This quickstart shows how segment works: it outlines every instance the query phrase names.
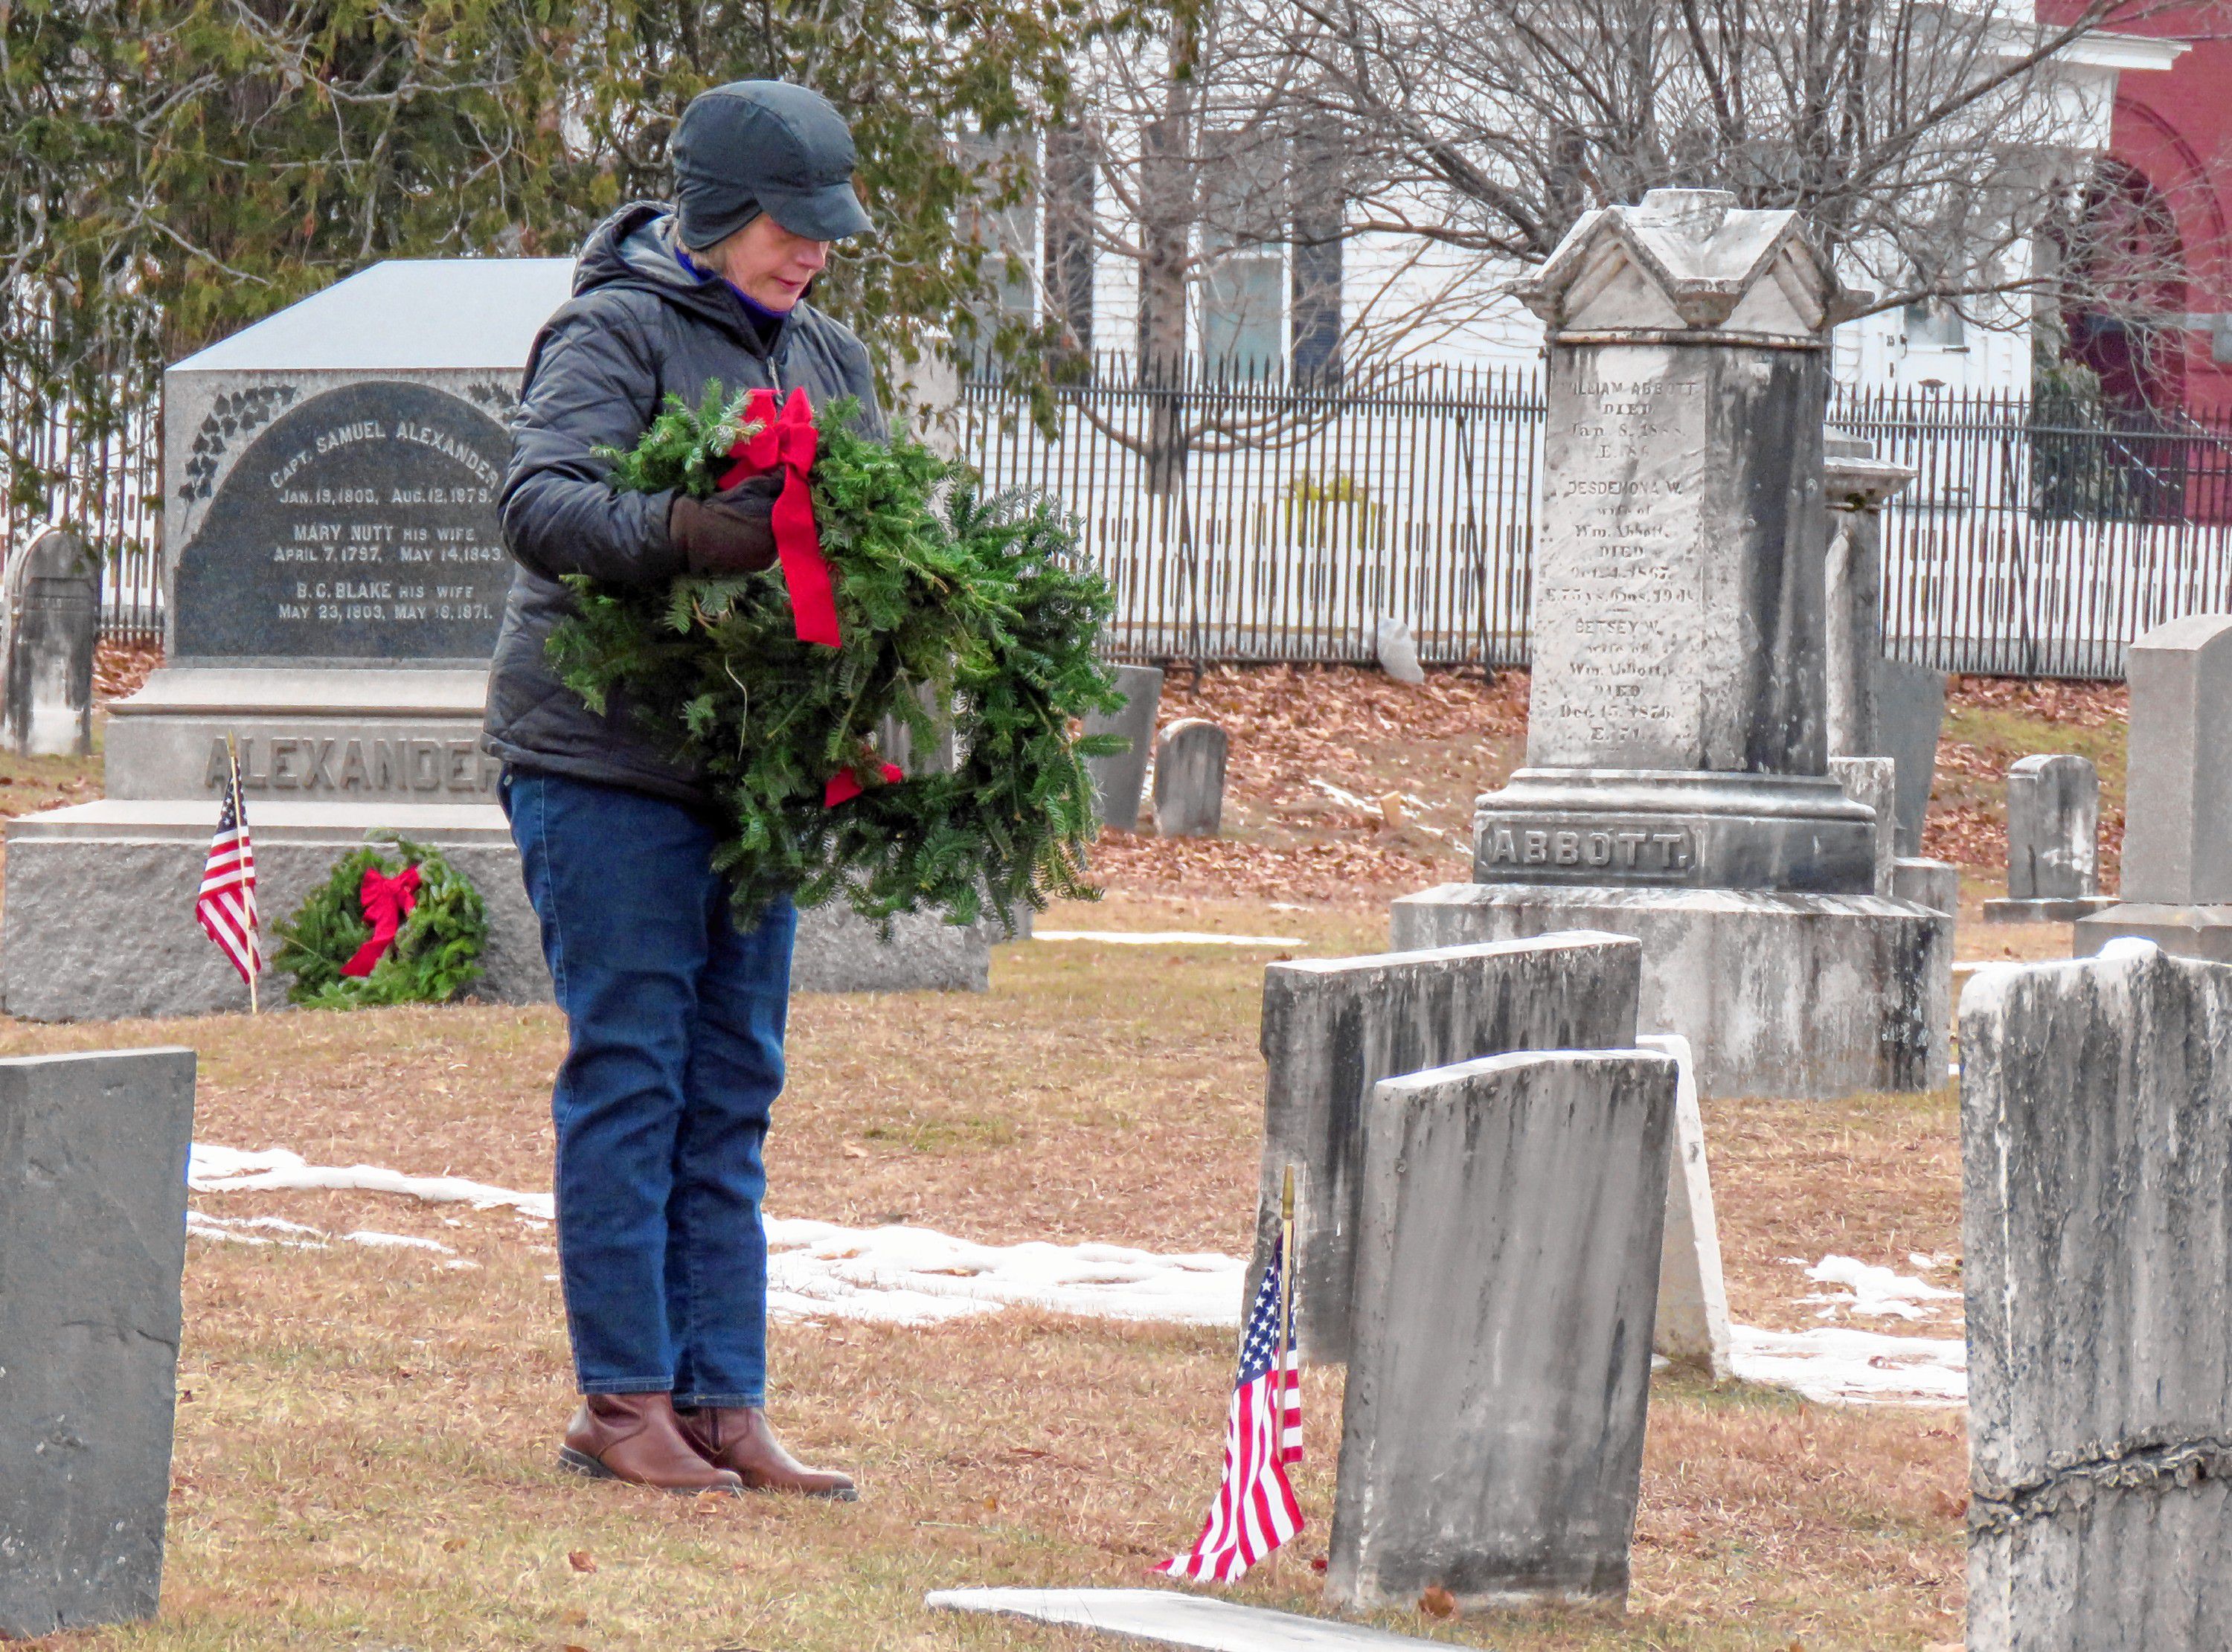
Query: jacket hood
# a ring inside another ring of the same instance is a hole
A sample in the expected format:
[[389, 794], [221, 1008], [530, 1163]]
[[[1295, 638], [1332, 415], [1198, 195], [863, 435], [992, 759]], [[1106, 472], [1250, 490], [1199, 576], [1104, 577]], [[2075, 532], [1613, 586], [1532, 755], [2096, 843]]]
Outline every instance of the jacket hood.
[[760, 353], [757, 337], [726, 284], [717, 279], [699, 280], [681, 266], [672, 251], [672, 210], [661, 203], [637, 202], [622, 207], [590, 232], [578, 256], [573, 289], [576, 297], [595, 289], [614, 287], [649, 292], [729, 333], [756, 354]]

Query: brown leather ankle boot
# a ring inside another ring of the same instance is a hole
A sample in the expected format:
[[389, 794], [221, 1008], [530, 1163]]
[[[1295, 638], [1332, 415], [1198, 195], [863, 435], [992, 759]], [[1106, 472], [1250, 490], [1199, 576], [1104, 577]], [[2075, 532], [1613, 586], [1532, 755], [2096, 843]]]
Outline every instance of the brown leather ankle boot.
[[710, 1463], [680, 1429], [669, 1392], [587, 1395], [567, 1429], [560, 1456], [561, 1467], [593, 1477], [615, 1480], [686, 1496], [709, 1492], [739, 1494], [744, 1487], [738, 1474]]
[[675, 1413], [684, 1433], [708, 1463], [734, 1473], [749, 1489], [787, 1492], [838, 1500], [857, 1500], [853, 1480], [841, 1473], [808, 1468], [794, 1459], [772, 1433], [762, 1408], [706, 1408]]

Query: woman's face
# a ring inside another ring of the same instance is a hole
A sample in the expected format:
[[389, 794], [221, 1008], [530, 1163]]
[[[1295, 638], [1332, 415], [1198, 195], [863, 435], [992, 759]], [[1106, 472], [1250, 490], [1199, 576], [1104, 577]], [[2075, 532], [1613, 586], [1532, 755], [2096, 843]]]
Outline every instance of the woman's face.
[[788, 313], [799, 301], [808, 285], [827, 263], [829, 243], [797, 236], [782, 227], [767, 213], [762, 212], [723, 244], [723, 277], [762, 307], [775, 313]]

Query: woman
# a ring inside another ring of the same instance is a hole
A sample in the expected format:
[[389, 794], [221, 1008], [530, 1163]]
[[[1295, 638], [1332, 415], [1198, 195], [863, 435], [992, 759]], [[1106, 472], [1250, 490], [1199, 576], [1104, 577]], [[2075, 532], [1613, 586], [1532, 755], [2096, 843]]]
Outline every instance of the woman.
[[583, 573], [607, 587], [659, 587], [679, 574], [753, 572], [773, 565], [772, 481], [749, 483], [709, 500], [614, 491], [599, 447], [633, 448], [670, 392], [696, 405], [713, 381], [725, 398], [749, 386], [805, 387], [816, 407], [853, 395], [869, 434], [881, 434], [868, 355], [857, 337], [803, 301], [833, 243], [871, 227], [851, 184], [854, 147], [841, 116], [814, 92], [777, 81], [743, 81], [707, 91], [685, 111], [672, 142], [677, 204], [626, 206], [591, 235], [578, 262], [573, 297], [550, 319], [530, 353], [501, 509], [507, 543], [518, 565], [492, 667], [484, 746], [505, 763], [502, 793], [570, 1040], [553, 1093], [561, 1276], [582, 1403], [566, 1431], [561, 1462], [581, 1473], [686, 1493], [762, 1487], [851, 1500], [850, 1479], [796, 1463], [767, 1426], [762, 1143], [782, 1077], [794, 912], [787, 900], [740, 926], [710, 858], [720, 829], [698, 775], [671, 761], [623, 703], [594, 715], [550, 671], [544, 644], [572, 604], [563, 577]]

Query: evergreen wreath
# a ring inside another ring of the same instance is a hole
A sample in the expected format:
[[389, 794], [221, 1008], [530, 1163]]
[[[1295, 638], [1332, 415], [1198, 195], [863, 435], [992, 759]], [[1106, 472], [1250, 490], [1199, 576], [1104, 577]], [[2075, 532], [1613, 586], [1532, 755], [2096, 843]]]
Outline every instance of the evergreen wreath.
[[[596, 711], [626, 702], [667, 752], [702, 776], [725, 817], [713, 865], [730, 879], [739, 919], [754, 922], [771, 898], [788, 892], [802, 907], [839, 897], [881, 926], [900, 912], [938, 910], [955, 924], [976, 921], [986, 904], [1012, 930], [1017, 906], [1041, 910], [1052, 897], [1096, 898], [1083, 858], [1098, 826], [1085, 758], [1124, 750], [1121, 736], [1073, 737], [1073, 720], [1122, 704], [1094, 647], [1113, 599], [1104, 579], [1081, 564], [1072, 526], [1043, 501], [1013, 493], [987, 497], [977, 473], [903, 436], [878, 444], [849, 427], [858, 405], [848, 398], [818, 411], [810, 491], [822, 553], [834, 578], [842, 642], [835, 648], [801, 641], [782, 571], [735, 577], [682, 577], [665, 592], [620, 593], [572, 578], [579, 608], [552, 635], [548, 653], [562, 681]], [[673, 396], [632, 452], [607, 450], [618, 490], [714, 492], [731, 446], [760, 429], [711, 385], [697, 409]], [[886, 725], [904, 729], [916, 751], [953, 735], [953, 768], [888, 780], [876, 742]], [[857, 794], [832, 805], [831, 782]]]
[[[289, 1001], [305, 1007], [341, 1008], [451, 1001], [483, 974], [479, 962], [487, 937], [486, 910], [478, 891], [435, 849], [389, 832], [367, 834], [376, 840], [341, 858], [325, 883], [313, 890], [292, 917], [275, 926], [281, 941], [272, 967], [293, 974]], [[366, 976], [344, 976], [341, 970], [374, 931], [362, 912], [361, 890], [367, 868], [392, 877], [415, 865], [420, 876], [414, 904], [389, 946]]]

